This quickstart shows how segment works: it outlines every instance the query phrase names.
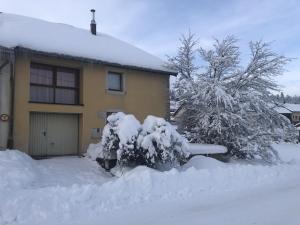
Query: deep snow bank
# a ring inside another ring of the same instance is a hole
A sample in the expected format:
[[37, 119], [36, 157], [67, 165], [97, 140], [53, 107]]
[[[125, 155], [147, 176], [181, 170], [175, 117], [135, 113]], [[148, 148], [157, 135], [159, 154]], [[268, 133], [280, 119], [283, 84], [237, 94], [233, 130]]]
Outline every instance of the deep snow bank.
[[26, 154], [21, 152], [17, 150], [6, 150], [4, 151], [0, 151], [0, 188], [11, 188], [24, 187], [28, 185], [35, 180], [36, 176], [36, 167], [34, 160]]
[[281, 143], [277, 144], [273, 144], [272, 146], [277, 152], [280, 159], [281, 160], [284, 162], [289, 163], [293, 163], [300, 162], [300, 144], [286, 143]]
[[101, 153], [102, 155], [102, 149], [103, 151], [101, 143], [94, 144], [92, 143], [90, 144], [89, 145], [87, 151], [85, 154], [85, 156], [93, 160], [96, 160], [97, 156], [98, 158]]
[[[195, 196], [233, 191], [239, 191], [261, 186], [274, 185], [279, 181], [283, 183], [287, 180], [293, 180], [299, 178], [300, 170], [299, 163], [289, 164], [281, 164], [273, 166], [259, 165], [232, 164], [222, 163], [210, 158], [201, 156], [193, 158], [182, 170], [173, 169], [165, 172], [161, 172], [141, 166], [125, 173], [118, 179], [110, 179], [102, 185], [95, 182], [86, 183], [86, 182], [79, 183], [70, 176], [64, 175], [64, 179], [69, 180], [70, 185], [66, 186], [58, 182], [51, 182], [47, 185], [36, 185], [41, 183], [40, 179], [34, 180], [36, 167], [34, 161], [25, 154], [17, 151], [0, 152], [0, 182], [2, 186], [16, 188], [3, 188], [0, 192], [0, 224], [78, 224], [82, 224], [89, 218], [97, 218], [102, 212], [125, 208], [129, 206], [147, 202], [162, 200], [186, 199]], [[55, 167], [51, 160], [39, 161], [39, 170], [45, 162], [48, 167]], [[72, 165], [77, 168], [81, 162], [80, 160], [73, 164], [64, 163], [72, 169]], [[292, 146], [279, 145], [279, 152]], [[29, 185], [33, 180], [37, 183], [33, 186]], [[98, 176], [90, 176], [91, 179], [98, 179]], [[61, 158], [59, 164], [63, 164], [63, 158]], [[49, 176], [57, 176], [48, 172]]]
[[182, 169], [185, 170], [190, 168], [201, 169], [212, 169], [220, 167], [225, 167], [226, 165], [226, 164], [213, 158], [202, 156], [198, 155], [200, 156], [195, 156], [190, 159], [187, 163], [182, 166]]
[[145, 202], [161, 200], [170, 200], [187, 198], [205, 193], [215, 193], [233, 190], [241, 190], [273, 183], [285, 179], [287, 175], [290, 177], [300, 173], [300, 167], [295, 165], [262, 166], [252, 165], [232, 165], [224, 164], [224, 167], [209, 168], [216, 162], [204, 157], [199, 160], [208, 164], [207, 168], [201, 169], [197, 169], [192, 166], [183, 171], [175, 169], [165, 172], [161, 172], [141, 166], [125, 173], [122, 177], [107, 182], [102, 185], [90, 184], [85, 184], [81, 185], [77, 184], [68, 187], [56, 186], [43, 187], [34, 189], [20, 189], [13, 192], [8, 190], [0, 193], [1, 204], [0, 205], [0, 219], [9, 225], [12, 221], [18, 224], [69, 224], [82, 218], [82, 212], [85, 218], [92, 218], [102, 212], [125, 208], [129, 205], [133, 205]]

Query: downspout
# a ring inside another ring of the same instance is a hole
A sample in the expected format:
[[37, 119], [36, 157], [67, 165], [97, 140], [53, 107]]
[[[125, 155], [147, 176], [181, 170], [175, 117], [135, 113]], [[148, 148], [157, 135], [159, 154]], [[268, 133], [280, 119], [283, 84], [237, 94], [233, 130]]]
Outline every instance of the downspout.
[[170, 110], [170, 75], [168, 75], [167, 90], [167, 101], [166, 105], [167, 109], [166, 116], [165, 114], [166, 118], [165, 119], [170, 122], [171, 121]]
[[13, 149], [14, 147], [14, 109], [15, 91], [15, 67], [16, 55], [16, 51], [17, 50], [13, 49], [10, 54], [10, 68], [11, 74], [10, 78], [11, 92], [11, 96], [10, 115], [10, 125], [9, 130], [8, 141], [7, 143], [8, 149]]

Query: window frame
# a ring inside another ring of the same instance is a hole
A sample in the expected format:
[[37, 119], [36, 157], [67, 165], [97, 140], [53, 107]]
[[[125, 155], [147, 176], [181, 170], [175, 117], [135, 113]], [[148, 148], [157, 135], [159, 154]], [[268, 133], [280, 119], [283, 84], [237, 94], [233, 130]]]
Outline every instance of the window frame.
[[[111, 93], [117, 93], [121, 94], [125, 93], [125, 76], [123, 72], [116, 71], [112, 70], [107, 70], [106, 77], [106, 90]], [[120, 88], [122, 89], [113, 89], [109, 87], [109, 75], [111, 74], [115, 74], [120, 76]]]
[[[52, 95], [53, 100], [52, 102], [44, 101], [35, 101], [31, 99], [31, 94], [29, 96], [29, 102], [32, 103], [50, 104], [71, 105], [80, 105], [80, 73], [79, 69], [50, 65], [41, 63], [31, 62], [30, 66], [30, 70], [35, 67], [36, 68], [46, 68], [51, 70], [52, 72], [52, 85], [35, 83], [31, 81], [31, 70], [30, 73], [30, 92], [31, 92], [31, 88], [32, 86], [39, 87], [52, 88], [53, 90], [53, 97]], [[75, 85], [74, 87], [66, 86], [61, 86], [57, 84], [57, 74], [60, 70], [63, 71], [72, 71], [75, 77]], [[69, 90], [74, 90], [75, 96], [75, 103], [61, 103], [56, 101], [56, 91], [57, 89], [64, 90], [68, 89]]]

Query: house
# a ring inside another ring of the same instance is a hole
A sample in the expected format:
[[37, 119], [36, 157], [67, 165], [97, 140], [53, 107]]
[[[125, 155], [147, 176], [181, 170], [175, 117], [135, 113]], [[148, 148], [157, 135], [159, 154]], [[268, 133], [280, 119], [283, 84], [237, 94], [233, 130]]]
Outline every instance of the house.
[[286, 103], [276, 107], [275, 110], [279, 113], [287, 117], [294, 125], [300, 122], [300, 104], [296, 104]]
[[33, 156], [38, 157], [81, 154], [85, 152], [89, 144], [99, 140], [108, 115], [114, 112], [120, 111], [133, 114], [141, 121], [149, 114], [162, 117], [169, 118], [169, 75], [176, 75], [176, 71], [166, 68], [162, 60], [140, 49], [106, 34], [98, 32], [93, 12], [93, 17], [89, 30], [80, 29], [66, 24], [54, 23], [28, 17], [4, 13], [0, 13], [0, 149], [11, 148], [19, 149]]

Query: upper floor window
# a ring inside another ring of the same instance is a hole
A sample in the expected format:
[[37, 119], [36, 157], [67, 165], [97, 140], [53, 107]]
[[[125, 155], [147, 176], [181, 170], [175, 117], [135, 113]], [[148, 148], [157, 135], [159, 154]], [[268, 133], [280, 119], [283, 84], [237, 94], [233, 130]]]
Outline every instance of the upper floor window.
[[47, 103], [66, 104], [79, 104], [79, 71], [74, 69], [52, 66], [45, 65], [41, 64], [32, 63], [30, 71], [30, 101], [35, 102]]
[[123, 90], [123, 77], [122, 73], [113, 72], [109, 71], [107, 76], [107, 89], [111, 91], [117, 91], [122, 92]]

